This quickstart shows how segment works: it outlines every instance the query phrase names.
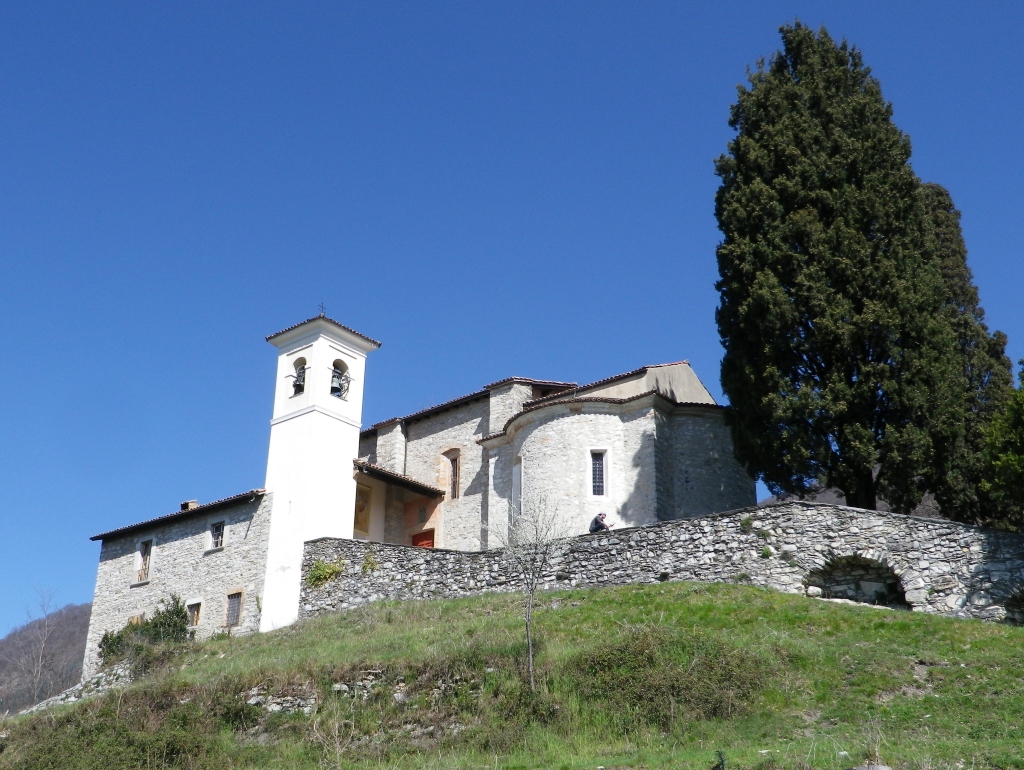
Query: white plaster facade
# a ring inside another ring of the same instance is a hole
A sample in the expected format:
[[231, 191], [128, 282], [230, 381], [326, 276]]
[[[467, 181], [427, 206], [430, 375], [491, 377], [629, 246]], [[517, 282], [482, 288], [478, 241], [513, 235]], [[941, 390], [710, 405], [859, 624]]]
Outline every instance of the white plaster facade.
[[[366, 356], [380, 344], [321, 315], [267, 338], [278, 350], [265, 487], [243, 495], [97, 535], [102, 544], [85, 672], [93, 671], [99, 639], [173, 594], [211, 609], [232, 592], [245, 591], [245, 610], [235, 632], [266, 631], [290, 624], [298, 617], [304, 543], [320, 538], [340, 538], [475, 551], [498, 545], [514, 500], [524, 495], [543, 497], [564, 516], [567, 531], [584, 532], [595, 515], [605, 512], [612, 527], [629, 527], [741, 508], [755, 504], [755, 484], [735, 459], [721, 410], [686, 362], [646, 367], [587, 385], [512, 377], [455, 400], [360, 431]], [[228, 538], [223, 550], [212, 554], [205, 544], [213, 514], [226, 516]], [[147, 585], [132, 585], [142, 541], [153, 540], [152, 570]], [[196, 630], [201, 637], [217, 631], [218, 610], [207, 610]], [[594, 489], [594, 452], [602, 457], [603, 489]]]
[[[265, 631], [290, 624], [297, 618], [303, 542], [322, 536], [352, 538], [356, 483], [348, 463], [358, 454], [366, 355], [380, 344], [325, 318], [315, 318], [267, 338], [279, 350], [265, 487], [277, 500], [272, 515], [260, 630]], [[332, 393], [332, 377], [336, 371], [348, 378], [346, 393]], [[305, 377], [301, 390], [295, 385], [300, 372]]]

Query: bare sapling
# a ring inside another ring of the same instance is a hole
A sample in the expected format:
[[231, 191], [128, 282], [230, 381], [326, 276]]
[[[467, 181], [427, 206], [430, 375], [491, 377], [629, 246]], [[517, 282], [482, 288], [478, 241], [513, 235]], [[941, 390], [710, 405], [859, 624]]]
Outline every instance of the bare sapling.
[[510, 504], [507, 528], [494, 528], [495, 533], [504, 550], [504, 557], [520, 576], [525, 594], [524, 613], [527, 647], [527, 665], [531, 691], [536, 691], [533, 621], [536, 592], [553, 570], [555, 563], [565, 546], [564, 541], [571, 533], [565, 521], [559, 514], [557, 505], [552, 505], [545, 496], [523, 496], [518, 508]]

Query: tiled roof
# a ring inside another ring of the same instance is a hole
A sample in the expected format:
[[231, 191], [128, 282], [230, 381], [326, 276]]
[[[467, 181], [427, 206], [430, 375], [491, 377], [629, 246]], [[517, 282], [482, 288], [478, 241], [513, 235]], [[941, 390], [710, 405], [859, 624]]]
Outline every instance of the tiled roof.
[[561, 398], [547, 397], [524, 404], [524, 408], [509, 419], [500, 431], [483, 437], [476, 442], [480, 443], [504, 435], [511, 423], [523, 415], [541, 408], [549, 406], [579, 403], [603, 403], [617, 405], [623, 404], [653, 395], [657, 395], [675, 406], [687, 406], [704, 407], [719, 410], [726, 408], [717, 404], [702, 402], [674, 402], [664, 397], [655, 390], [650, 390], [645, 392], [624, 398], [619, 398], [595, 396], [565, 396]]
[[301, 322], [266, 337], [268, 341], [310, 322], [318, 320], [322, 320], [334, 325], [368, 342], [378, 348], [381, 346], [381, 343], [357, 331], [323, 315], [319, 315]]
[[488, 390], [498, 386], [510, 383], [520, 383], [544, 386], [552, 386], [561, 387], [564, 389], [569, 389], [577, 387], [577, 383], [573, 382], [566, 382], [541, 380], [525, 377], [512, 376], [486, 385], [483, 388]]
[[437, 405], [426, 408], [403, 417], [395, 417], [373, 424], [368, 431], [362, 431], [365, 433], [394, 422], [421, 418], [433, 413], [439, 412], [462, 404], [489, 396], [489, 391], [485, 390], [481, 390]]
[[[623, 373], [605, 378], [580, 386], [573, 386], [571, 389], [575, 391], [585, 391], [591, 388], [603, 385], [640, 374], [652, 369], [660, 368], [682, 364], [690, 365], [688, 359], [676, 362], [648, 365]], [[562, 395], [555, 393], [527, 403], [535, 404], [541, 401], [556, 400]]]
[[189, 509], [176, 512], [113, 530], [91, 537], [92, 541], [102, 540], [121, 535], [156, 524], [160, 524], [198, 514], [204, 514], [216, 509], [240, 502], [247, 498], [253, 499], [266, 493], [264, 489], [254, 489], [249, 491], [230, 497], [208, 503]]
[[527, 405], [552, 402], [563, 399], [568, 391], [577, 392], [639, 374], [650, 369], [689, 363], [688, 360], [670, 363], [650, 365], [580, 386], [575, 383], [543, 380], [513, 376], [485, 385], [483, 389], [424, 409], [402, 417], [394, 417], [375, 423], [360, 433], [365, 434], [374, 432], [379, 428], [396, 422], [417, 419], [488, 396], [490, 390], [498, 386], [514, 382], [562, 388], [558, 392], [527, 402]]
[[357, 471], [379, 478], [384, 481], [408, 488], [421, 494], [425, 493], [433, 497], [445, 497], [445, 491], [378, 465], [361, 460], [355, 460], [353, 464]]

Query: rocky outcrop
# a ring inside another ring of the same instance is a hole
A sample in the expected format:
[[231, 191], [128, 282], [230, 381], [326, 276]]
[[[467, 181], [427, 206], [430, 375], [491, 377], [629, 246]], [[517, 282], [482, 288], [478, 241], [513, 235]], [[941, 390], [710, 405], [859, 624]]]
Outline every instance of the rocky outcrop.
[[112, 689], [127, 686], [132, 680], [130, 663], [126, 661], [112, 666], [83, 680], [83, 681], [61, 693], [20, 712], [20, 714], [28, 714], [47, 709], [54, 706], [73, 703], [81, 700], [100, 695]]

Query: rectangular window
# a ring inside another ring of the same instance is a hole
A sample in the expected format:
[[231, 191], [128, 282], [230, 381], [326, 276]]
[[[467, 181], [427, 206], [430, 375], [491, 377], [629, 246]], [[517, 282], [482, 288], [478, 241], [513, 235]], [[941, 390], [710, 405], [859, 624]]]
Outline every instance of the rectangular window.
[[199, 625], [201, 602], [187, 605], [188, 624], [191, 628]]
[[210, 533], [211, 537], [210, 542], [210, 548], [213, 549], [222, 548], [224, 544], [224, 536], [225, 522], [216, 522], [211, 525]]
[[242, 600], [242, 593], [240, 592], [228, 595], [227, 612], [227, 626], [234, 626], [239, 624], [240, 620]]
[[516, 457], [513, 463], [512, 476], [512, 493], [509, 525], [520, 514], [522, 502], [522, 461], [521, 457]]
[[450, 476], [451, 481], [450, 488], [450, 499], [457, 499], [459, 496], [459, 455], [455, 455], [449, 458], [451, 467]]
[[139, 547], [139, 567], [137, 575], [137, 582], [144, 582], [149, 580], [150, 567], [151, 561], [153, 540], [142, 541]]
[[603, 496], [605, 493], [605, 452], [591, 452], [592, 468], [592, 494], [595, 496]]

